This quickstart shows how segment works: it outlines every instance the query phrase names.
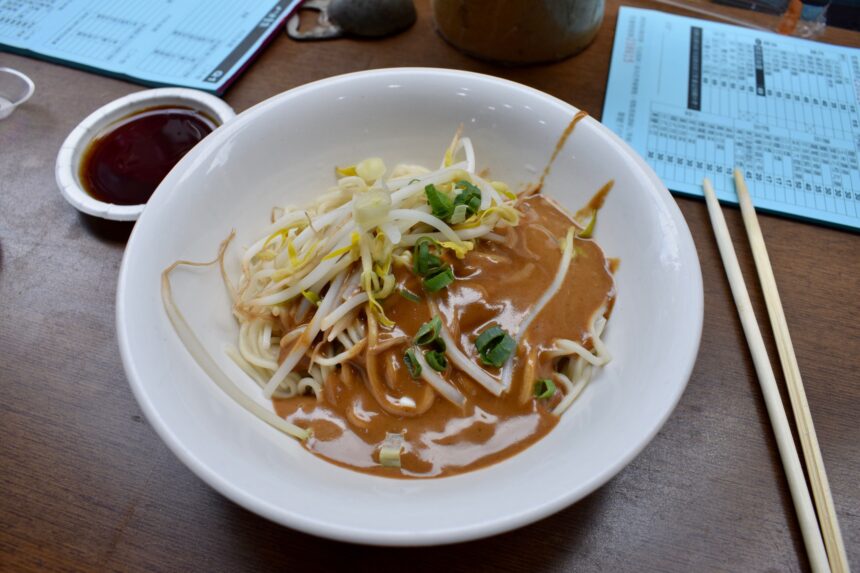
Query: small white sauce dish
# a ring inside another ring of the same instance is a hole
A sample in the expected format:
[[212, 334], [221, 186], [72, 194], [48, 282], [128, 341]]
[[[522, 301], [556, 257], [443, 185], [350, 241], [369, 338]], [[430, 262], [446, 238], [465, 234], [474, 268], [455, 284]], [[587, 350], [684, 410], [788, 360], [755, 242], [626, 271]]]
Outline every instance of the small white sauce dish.
[[110, 102], [89, 115], [71, 132], [62, 145], [58, 154], [55, 169], [56, 181], [64, 198], [78, 210], [92, 216], [115, 221], [135, 221], [143, 211], [145, 204], [133, 205], [119, 205], [103, 202], [93, 197], [84, 189], [80, 179], [80, 166], [85, 151], [91, 142], [117, 121], [148, 108], [173, 105], [191, 108], [202, 112], [212, 118], [219, 127], [237, 115], [233, 109], [218, 97], [196, 90], [184, 88], [158, 88], [134, 93]]
[[0, 121], [12, 114], [15, 109], [27, 101], [33, 94], [35, 90], [34, 84], [30, 78], [21, 72], [7, 67], [0, 67]]

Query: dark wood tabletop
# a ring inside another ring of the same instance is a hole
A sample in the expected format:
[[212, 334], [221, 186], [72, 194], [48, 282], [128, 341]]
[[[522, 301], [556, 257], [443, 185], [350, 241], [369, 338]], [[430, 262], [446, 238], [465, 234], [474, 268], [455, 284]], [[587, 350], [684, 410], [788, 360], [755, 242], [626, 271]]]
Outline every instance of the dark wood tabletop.
[[[808, 564], [768, 417], [703, 201], [677, 198], [699, 251], [705, 287], [705, 321], [700, 353], [688, 387], [673, 415], [646, 450], [605, 486], [573, 506], [531, 526], [485, 540], [444, 547], [411, 549], [373, 548], [322, 540], [269, 522], [223, 498], [196, 477], [165, 447], [144, 419], [124, 376], [115, 335], [114, 304], [117, 275], [130, 225], [108, 223], [82, 216], [63, 200], [54, 181], [54, 161], [62, 141], [78, 122], [101, 105], [142, 87], [23, 57], [0, 54], [0, 65], [20, 69], [36, 81], [35, 97], [0, 124], [0, 571], [258, 571], [281, 568], [305, 573], [340, 569], [410, 571], [804, 571]], [[860, 565], [860, 236], [846, 232], [762, 214], [761, 221], [807, 391], [851, 563]], [[513, 69], [484, 64], [459, 54], [435, 34], [427, 2], [419, 2], [419, 22], [402, 35], [380, 41], [341, 40], [299, 44], [280, 34], [224, 98], [238, 111], [306, 82], [346, 72], [394, 66], [432, 66], [473, 70], [505, 77], [538, 88], [600, 116], [619, 1], [609, 0], [604, 24], [595, 42], [584, 53], [561, 63]], [[738, 210], [727, 207], [726, 215], [761, 325], [768, 323]], [[828, 29], [824, 41], [860, 46], [860, 34]], [[765, 326], [770, 355], [779, 373], [772, 337]]]

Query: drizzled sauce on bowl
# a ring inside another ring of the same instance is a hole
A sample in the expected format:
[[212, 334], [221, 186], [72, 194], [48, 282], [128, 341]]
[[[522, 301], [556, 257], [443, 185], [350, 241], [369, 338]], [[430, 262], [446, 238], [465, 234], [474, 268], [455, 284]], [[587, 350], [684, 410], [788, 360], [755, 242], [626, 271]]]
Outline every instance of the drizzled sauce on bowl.
[[[561, 397], [538, 401], [533, 395], [533, 378], [550, 376], [552, 362], [530, 358], [549, 349], [554, 339], [562, 337], [590, 346], [588, 328], [596, 313], [610, 311], [615, 297], [614, 264], [593, 240], [576, 238], [574, 244], [577, 253], [557, 295], [553, 297], [528, 329], [517, 354], [517, 362], [510, 391], [496, 398], [458, 369], [446, 375], [468, 399], [462, 409], [439, 397], [423, 382], [412, 379], [401, 363], [408, 341], [385, 348], [385, 341], [405, 337], [411, 339], [432, 314], [427, 304], [413, 302], [394, 294], [385, 300], [383, 309], [396, 326], [377, 345], [379, 352], [369, 352], [325, 380], [323, 400], [301, 396], [273, 401], [277, 414], [313, 433], [303, 445], [311, 452], [342, 467], [377, 475], [401, 478], [442, 477], [479, 469], [516, 454], [542, 438], [557, 424], [558, 417], [550, 413]], [[574, 223], [568, 214], [546, 197], [534, 194], [517, 205], [523, 216], [517, 226], [504, 229], [505, 243], [482, 242], [462, 260], [450, 259], [458, 279], [435, 299], [439, 314], [466, 355], [477, 361], [474, 339], [489, 324], [498, 324], [512, 333], [551, 282], [563, 254], [559, 242]], [[388, 432], [404, 434], [401, 468], [382, 467], [378, 461], [378, 448]], [[403, 416], [384, 407], [406, 397], [416, 404], [416, 416]], [[395, 271], [398, 283], [413, 292], [421, 292], [421, 285], [409, 269]], [[361, 371], [377, 369], [385, 383], [376, 388]], [[529, 364], [537, 363], [537, 372], [526, 372]]]
[[84, 151], [80, 166], [79, 177], [82, 186], [94, 199], [117, 205], [140, 205], [146, 202], [167, 174], [187, 152], [217, 127], [216, 121], [201, 111], [183, 106], [159, 106], [144, 109], [117, 121], [96, 137]]

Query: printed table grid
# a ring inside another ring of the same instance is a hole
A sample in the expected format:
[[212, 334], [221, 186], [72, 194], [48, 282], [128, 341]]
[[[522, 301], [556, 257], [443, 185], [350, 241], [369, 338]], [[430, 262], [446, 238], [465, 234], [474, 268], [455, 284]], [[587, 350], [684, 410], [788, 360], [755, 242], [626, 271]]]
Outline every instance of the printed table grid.
[[734, 200], [733, 169], [742, 169], [756, 205], [764, 209], [860, 229], [860, 50], [825, 45], [753, 30], [638, 9], [624, 8], [620, 11], [603, 121], [640, 151], [671, 191], [701, 196], [701, 181], [710, 177], [722, 200]]

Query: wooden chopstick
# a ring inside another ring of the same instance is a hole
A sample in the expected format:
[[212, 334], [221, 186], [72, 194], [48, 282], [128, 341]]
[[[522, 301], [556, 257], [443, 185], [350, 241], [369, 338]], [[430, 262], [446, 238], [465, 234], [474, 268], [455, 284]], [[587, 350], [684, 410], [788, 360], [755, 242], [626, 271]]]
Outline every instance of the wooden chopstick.
[[814, 572], [829, 572], [830, 568], [810, 495], [788, 421], [761, 333], [758, 326], [725, 220], [710, 181], [706, 178], [703, 183], [708, 210], [721, 256], [745, 335], [748, 342], [788, 483], [810, 564]]
[[846, 573], [850, 570], [831, 492], [795, 354], [772, 268], [753, 204], [741, 170], [734, 171], [735, 184], [743, 219], [757, 269], [789, 394], [806, 466], [831, 569], [835, 573]]

